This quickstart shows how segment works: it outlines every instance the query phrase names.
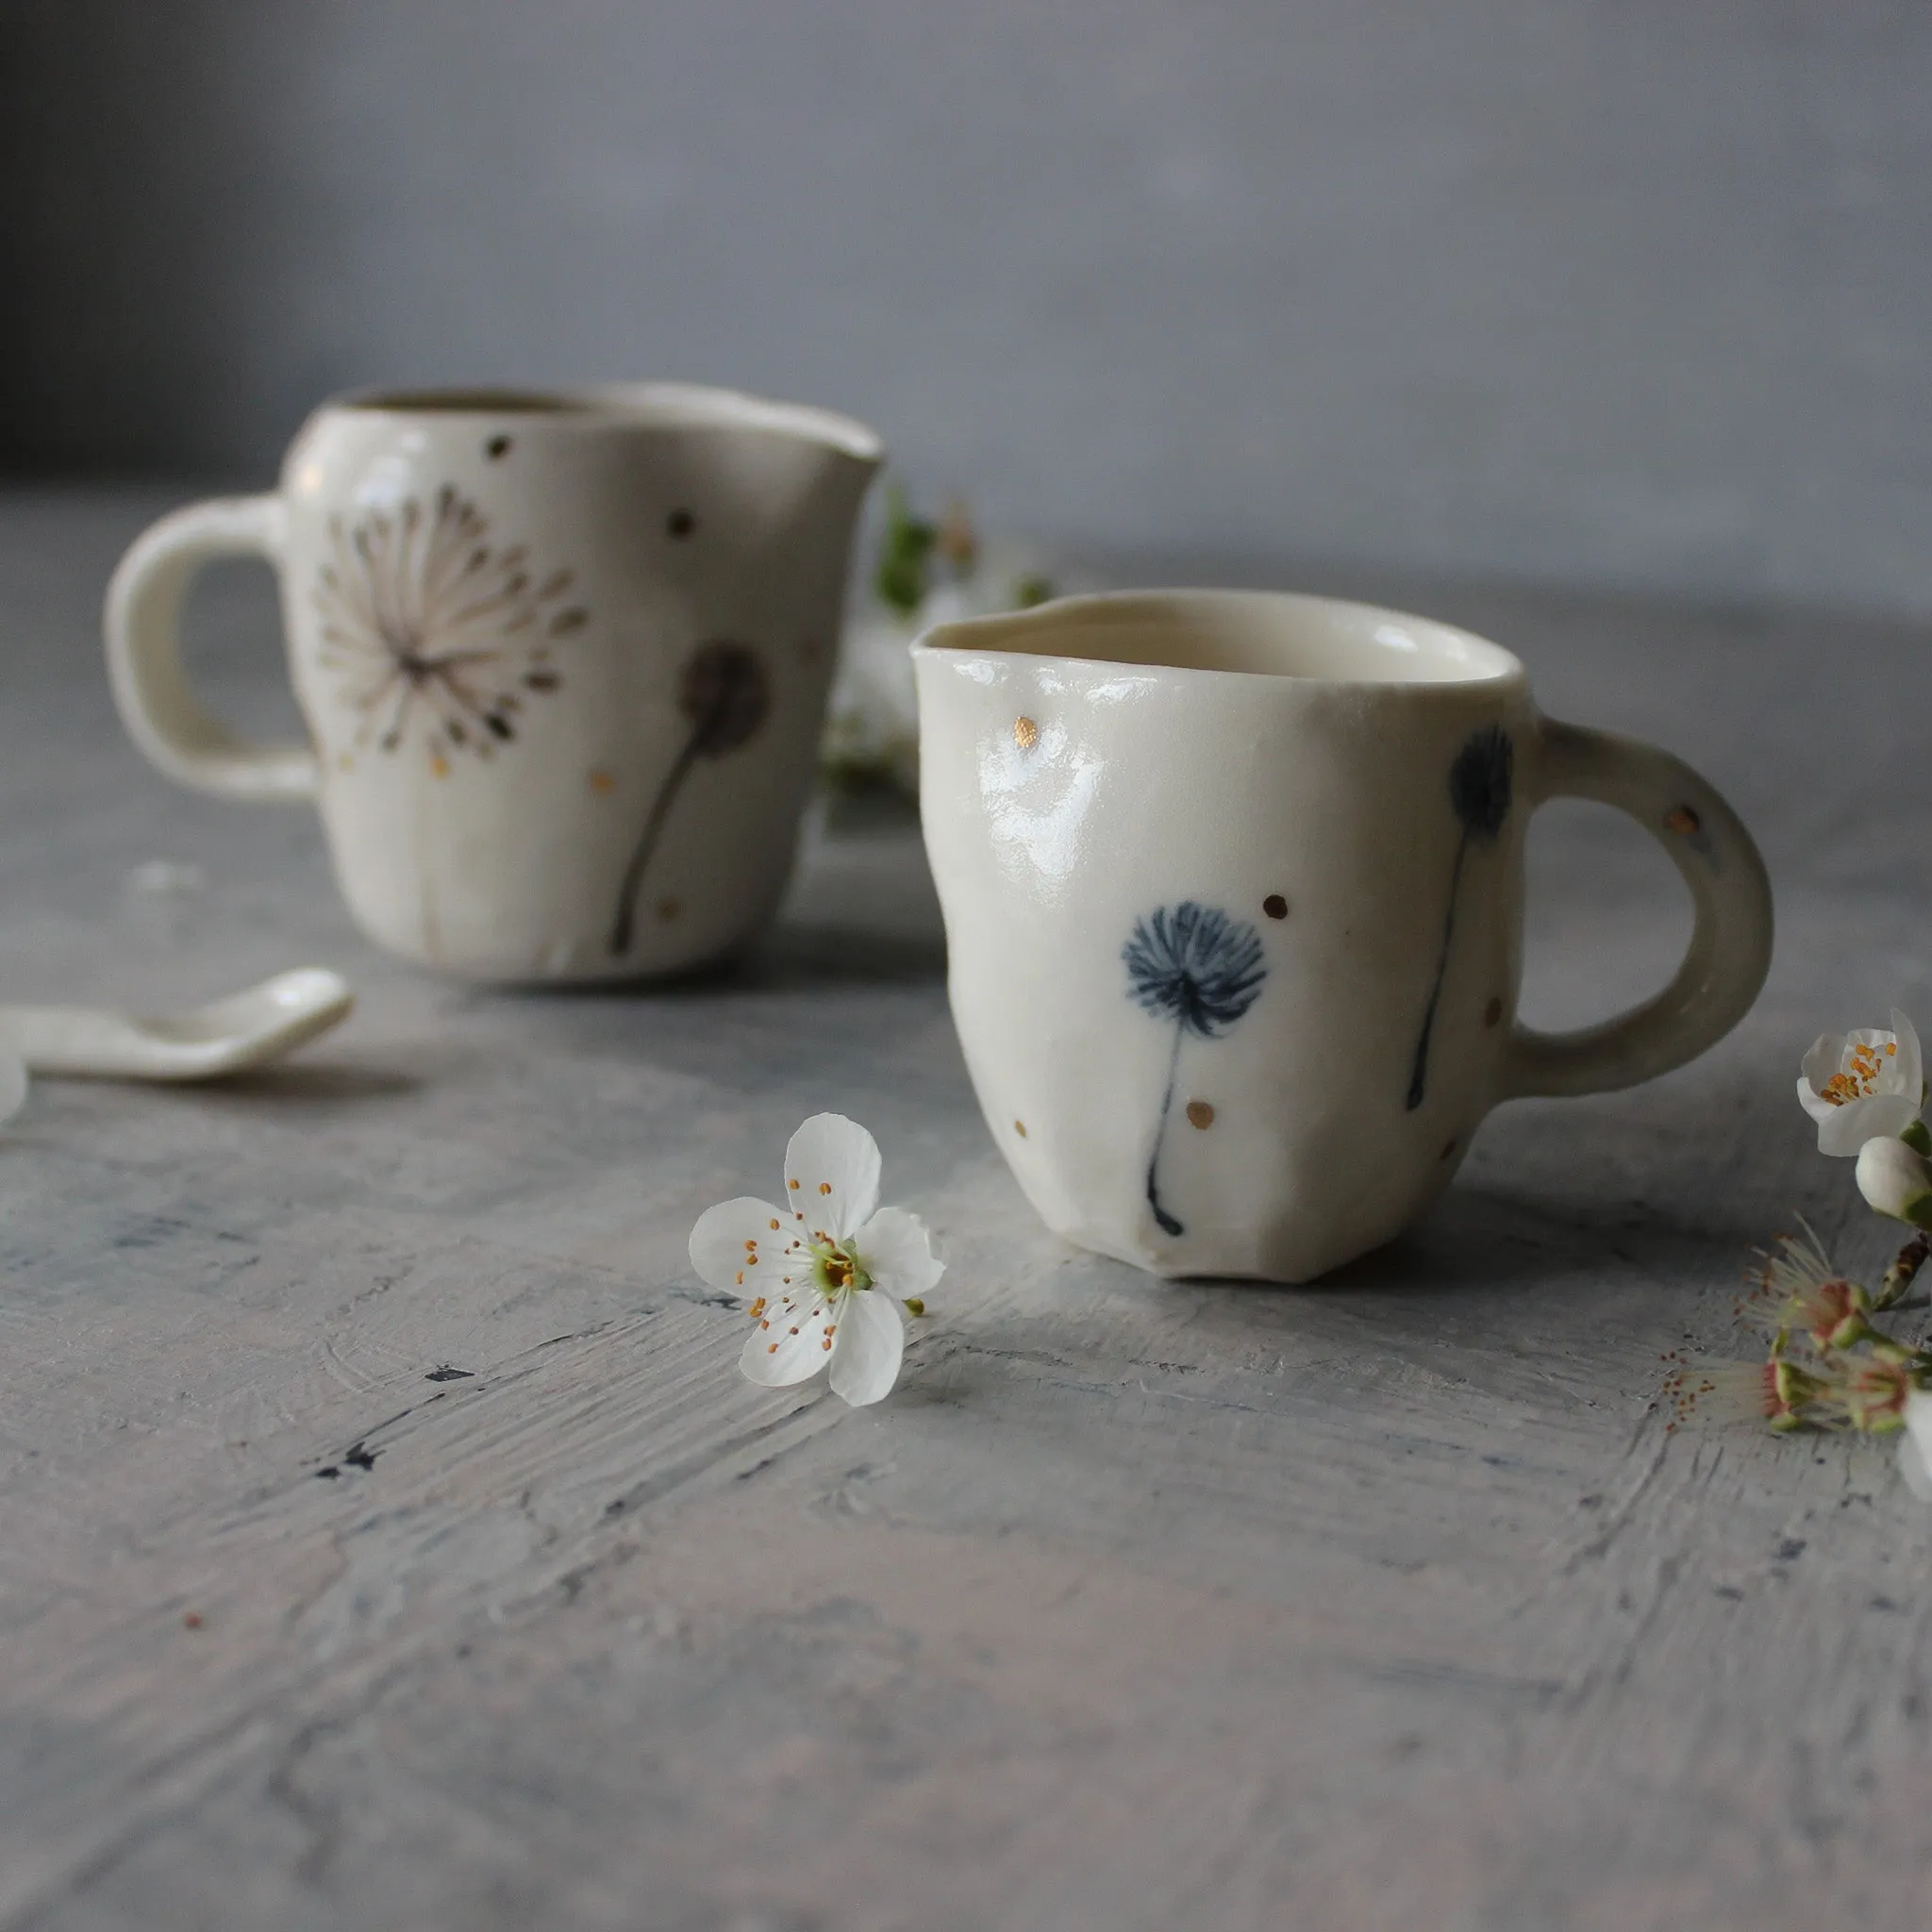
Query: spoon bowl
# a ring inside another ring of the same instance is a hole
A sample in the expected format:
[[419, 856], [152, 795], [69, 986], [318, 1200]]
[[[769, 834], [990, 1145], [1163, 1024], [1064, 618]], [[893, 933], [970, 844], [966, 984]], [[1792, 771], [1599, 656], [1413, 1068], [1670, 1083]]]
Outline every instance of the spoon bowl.
[[340, 1024], [353, 1008], [354, 990], [339, 974], [311, 966], [282, 973], [243, 991], [177, 1012], [144, 1017], [85, 1008], [0, 1006], [0, 1035], [34, 1074], [174, 1082], [207, 1080], [240, 1073], [275, 1060]]

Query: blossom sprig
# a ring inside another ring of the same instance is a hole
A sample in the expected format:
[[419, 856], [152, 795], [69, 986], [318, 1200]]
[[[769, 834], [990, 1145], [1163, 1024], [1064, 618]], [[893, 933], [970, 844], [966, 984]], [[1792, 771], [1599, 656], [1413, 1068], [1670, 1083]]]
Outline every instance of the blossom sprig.
[[708, 1208], [691, 1231], [691, 1261], [706, 1284], [744, 1297], [754, 1328], [741, 1354], [741, 1370], [750, 1380], [768, 1387], [789, 1386], [827, 1369], [830, 1390], [855, 1407], [876, 1402], [891, 1390], [900, 1371], [905, 1339], [902, 1308], [917, 1317], [943, 1272], [923, 1221], [903, 1208], [878, 1208], [881, 1158], [876, 1141], [862, 1125], [829, 1112], [808, 1119], [792, 1136], [785, 1155], [783, 1206], [742, 1196]]
[[1890, 1317], [1909, 1306], [1907, 1298], [1932, 1252], [1932, 1131], [1920, 1117], [1927, 1096], [1919, 1036], [1907, 1016], [1893, 1009], [1890, 1026], [1819, 1037], [1804, 1058], [1796, 1089], [1801, 1105], [1816, 1125], [1821, 1153], [1856, 1159], [1855, 1179], [1868, 1207], [1913, 1230], [1879, 1279], [1876, 1291], [1836, 1268], [1814, 1234], [1779, 1236], [1775, 1250], [1762, 1257], [1738, 1310], [1741, 1322], [1767, 1339], [1767, 1353], [1759, 1362], [1716, 1360], [1674, 1351], [1668, 1355], [1662, 1393], [1672, 1412], [1671, 1428], [1699, 1413], [1714, 1420], [1754, 1417], [1780, 1433], [1811, 1427], [1899, 1438], [1900, 1471], [1914, 1493], [1932, 1503], [1932, 1342], [1901, 1338]]
[[[1714, 1359], [1674, 1351], [1665, 1357], [1664, 1395], [1673, 1411], [1672, 1428], [1696, 1415], [1721, 1421], [1757, 1417], [1780, 1433], [1809, 1427], [1883, 1436], [1904, 1428], [1907, 1404], [1917, 1391], [1932, 1395], [1932, 1347], [1905, 1341], [1874, 1322], [1880, 1301], [1859, 1282], [1837, 1271], [1809, 1229], [1801, 1236], [1780, 1236], [1776, 1251], [1764, 1257], [1738, 1310], [1741, 1322], [1769, 1337], [1767, 1357], [1759, 1364]], [[1909, 1242], [1886, 1275], [1892, 1306], [1902, 1299], [1926, 1257], [1928, 1243]]]

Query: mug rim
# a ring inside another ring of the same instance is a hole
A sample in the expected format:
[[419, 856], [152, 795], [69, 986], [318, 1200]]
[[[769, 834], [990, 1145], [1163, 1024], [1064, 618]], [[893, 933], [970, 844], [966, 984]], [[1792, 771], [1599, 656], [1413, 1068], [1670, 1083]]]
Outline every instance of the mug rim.
[[545, 423], [560, 427], [615, 427], [635, 431], [735, 428], [768, 431], [829, 447], [873, 466], [884, 461], [885, 448], [879, 434], [858, 419], [815, 406], [785, 402], [715, 386], [663, 380], [637, 380], [562, 385], [477, 384], [370, 385], [329, 396], [312, 412], [316, 419], [332, 413], [402, 417], [435, 423]]
[[[940, 659], [943, 654], [1066, 665], [1093, 664], [1143, 673], [1232, 679], [1254, 685], [1306, 685], [1415, 693], [1526, 686], [1527, 673], [1516, 655], [1478, 634], [1437, 618], [1351, 599], [1293, 591], [1181, 587], [1109, 591], [1059, 597], [1022, 610], [943, 621], [918, 634], [910, 647], [914, 659]], [[1024, 641], [1026, 631], [1088, 617], [1184, 620], [1188, 608], [1230, 613], [1341, 612], [1379, 622], [1372, 641], [1349, 640], [1363, 655], [1379, 645], [1391, 663], [1415, 661], [1418, 645], [1412, 635], [1398, 642], [1378, 633], [1414, 625], [1446, 649], [1431, 662], [1452, 667], [1458, 655], [1472, 667], [1459, 674], [1449, 668], [1424, 676], [1329, 675], [1318, 672], [1234, 669], [1212, 665], [1105, 656], [1103, 651], [1062, 652]]]

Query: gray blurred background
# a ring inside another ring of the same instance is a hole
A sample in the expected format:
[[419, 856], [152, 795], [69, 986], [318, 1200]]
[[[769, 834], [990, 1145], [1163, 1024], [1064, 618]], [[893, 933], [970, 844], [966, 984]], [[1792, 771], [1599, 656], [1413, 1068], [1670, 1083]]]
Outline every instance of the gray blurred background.
[[1098, 552], [1294, 570], [1327, 564], [1932, 611], [1932, 7], [1872, 0], [0, 0], [0, 467], [15, 475], [263, 480], [312, 399], [367, 381], [655, 375], [720, 381], [850, 409], [877, 425], [922, 492], [967, 491], [987, 525]]

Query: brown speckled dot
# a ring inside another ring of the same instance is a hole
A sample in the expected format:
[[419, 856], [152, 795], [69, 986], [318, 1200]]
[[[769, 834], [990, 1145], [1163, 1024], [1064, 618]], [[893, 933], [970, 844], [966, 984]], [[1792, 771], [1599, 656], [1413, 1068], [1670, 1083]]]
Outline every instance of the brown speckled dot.
[[1013, 736], [1016, 745], [1022, 749], [1030, 749], [1037, 743], [1039, 737], [1039, 728], [1036, 722], [1029, 716], [1022, 716], [1016, 719], [1013, 727]]
[[1286, 919], [1289, 909], [1288, 901], [1284, 895], [1276, 893], [1268, 896], [1263, 903], [1264, 913], [1270, 918], [1275, 920]]
[[1199, 1129], [1206, 1129], [1211, 1125], [1215, 1118], [1215, 1109], [1210, 1103], [1198, 1099], [1190, 1101], [1186, 1108], [1186, 1115], [1191, 1124]]
[[687, 508], [675, 508], [667, 516], [665, 527], [667, 534], [673, 538], [681, 540], [691, 536], [696, 528], [696, 519], [693, 513]]
[[1440, 1158], [1445, 1162], [1452, 1158], [1456, 1151], [1457, 1143], [1456, 1140], [1453, 1136], [1443, 1146]]
[[487, 457], [492, 460], [499, 460], [508, 453], [512, 446], [512, 439], [507, 435], [498, 435], [489, 440], [485, 446]]
[[681, 903], [676, 897], [666, 897], [658, 902], [657, 910], [659, 920], [669, 921], [675, 919], [681, 911]]
[[1485, 1009], [1484, 1023], [1487, 1027], [1494, 1028], [1500, 1022], [1504, 1009], [1504, 1003], [1500, 996], [1492, 996]]

